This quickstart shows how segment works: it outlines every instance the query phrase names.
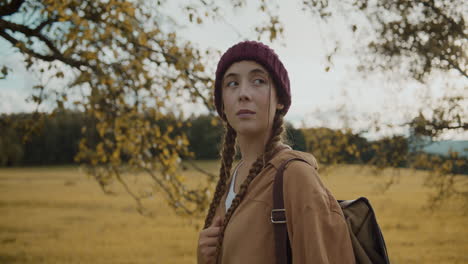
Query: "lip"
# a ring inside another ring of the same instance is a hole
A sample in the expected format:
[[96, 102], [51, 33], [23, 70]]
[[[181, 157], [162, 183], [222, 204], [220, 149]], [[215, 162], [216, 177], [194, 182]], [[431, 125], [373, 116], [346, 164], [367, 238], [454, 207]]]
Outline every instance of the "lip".
[[237, 116], [241, 116], [242, 114], [242, 116], [247, 115], [255, 114], [256, 112], [246, 109], [243, 109], [239, 110], [236, 114]]

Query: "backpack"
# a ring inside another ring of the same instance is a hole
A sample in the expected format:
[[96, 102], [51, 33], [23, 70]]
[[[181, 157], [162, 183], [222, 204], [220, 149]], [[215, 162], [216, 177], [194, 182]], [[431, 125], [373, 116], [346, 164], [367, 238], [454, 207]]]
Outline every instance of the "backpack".
[[[338, 200], [343, 212], [347, 225], [352, 244], [353, 250], [355, 256], [356, 264], [389, 264], [386, 246], [383, 236], [376, 219], [374, 211], [368, 200], [364, 196], [354, 200]], [[289, 162], [296, 160], [308, 163], [306, 160], [299, 158], [292, 158], [282, 163], [278, 169], [275, 177], [273, 189], [273, 209], [271, 213], [271, 221], [274, 225], [275, 241], [275, 249], [277, 264], [283, 264], [292, 263], [292, 255], [287, 231], [283, 195], [283, 172]]]

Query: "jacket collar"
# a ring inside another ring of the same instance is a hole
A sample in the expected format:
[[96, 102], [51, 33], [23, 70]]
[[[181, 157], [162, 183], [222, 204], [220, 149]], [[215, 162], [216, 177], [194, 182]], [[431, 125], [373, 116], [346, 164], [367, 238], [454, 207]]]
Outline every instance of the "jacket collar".
[[318, 166], [317, 162], [315, 158], [312, 154], [309, 153], [292, 150], [291, 147], [287, 146], [286, 148], [282, 147], [282, 149], [276, 152], [272, 159], [267, 163], [270, 164], [276, 169], [280, 167], [282, 163], [289, 159], [294, 158], [301, 158], [307, 161], [310, 165], [314, 167], [314, 169], [318, 170]]

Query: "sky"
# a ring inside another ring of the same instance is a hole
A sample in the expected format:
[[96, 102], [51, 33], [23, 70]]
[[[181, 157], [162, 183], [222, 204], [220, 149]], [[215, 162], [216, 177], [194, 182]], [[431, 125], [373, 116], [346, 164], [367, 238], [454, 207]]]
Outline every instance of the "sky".
[[[358, 61], [352, 52], [354, 40], [348, 25], [343, 19], [336, 19], [332, 24], [325, 24], [308, 12], [301, 11], [300, 2], [282, 1], [279, 7], [279, 16], [285, 27], [284, 37], [271, 43], [266, 39], [261, 40], [275, 50], [288, 71], [291, 82], [292, 105], [285, 119], [297, 126], [326, 126], [334, 128], [343, 128], [343, 121], [339, 119], [340, 113], [337, 108], [343, 106], [342, 111], [353, 118], [345, 125], [358, 130], [367, 126], [370, 116], [378, 116], [380, 120], [386, 123], [401, 124], [417, 113], [424, 104], [421, 98], [427, 97], [438, 98], [444, 94], [444, 80], [447, 76], [433, 77], [429, 89], [414, 81], [391, 81], [382, 73], [371, 73], [364, 77], [355, 70]], [[178, 25], [177, 33], [180, 38], [190, 41], [195, 45], [203, 49], [215, 49], [223, 52], [236, 43], [246, 39], [255, 39], [254, 27], [266, 18], [257, 12], [257, 6], [251, 5], [236, 11], [221, 9], [222, 18], [216, 22], [210, 21], [201, 25]], [[0, 65], [7, 65], [14, 70], [6, 80], [0, 80], [0, 112], [7, 113], [34, 111], [35, 106], [25, 101], [40, 77], [26, 71], [20, 55], [4, 40], [0, 38]], [[163, 12], [174, 17], [181, 16], [179, 1], [169, 1]], [[339, 41], [341, 49], [334, 58], [329, 72], [324, 71], [327, 64], [326, 55], [335, 48], [335, 41]], [[368, 137], [378, 137], [398, 133], [408, 133], [401, 129], [385, 129]], [[206, 113], [206, 109], [199, 105], [187, 105], [185, 111], [192, 113]], [[446, 134], [443, 139], [468, 140], [468, 133]]]

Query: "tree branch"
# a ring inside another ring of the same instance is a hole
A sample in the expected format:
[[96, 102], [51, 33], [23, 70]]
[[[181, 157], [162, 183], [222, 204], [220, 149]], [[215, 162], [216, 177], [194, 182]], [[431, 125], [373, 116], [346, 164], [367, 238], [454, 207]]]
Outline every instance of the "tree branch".
[[13, 0], [10, 4], [6, 5], [2, 5], [0, 9], [0, 17], [7, 16], [11, 15], [17, 12], [21, 6], [25, 1], [26, 0]]
[[9, 29], [13, 31], [20, 32], [24, 34], [29, 37], [33, 37], [32, 36], [36, 37], [45, 43], [50, 50], [51, 50], [54, 55], [59, 54], [61, 54], [59, 50], [56, 48], [52, 42], [38, 31], [31, 29], [30, 28], [23, 25], [18, 24], [14, 23], [1, 19], [0, 20], [0, 27], [5, 29]]
[[[52, 61], [56, 59], [52, 56], [43, 55], [35, 52], [29, 49], [25, 48], [20, 48], [22, 51], [32, 56], [40, 59], [46, 61]], [[4, 31], [0, 31], [0, 36], [7, 40], [8, 41], [14, 46], [17, 46], [20, 41], [19, 41], [8, 34]]]
[[446, 56], [442, 55], [440, 55], [440, 58], [447, 61], [453, 68], [457, 70], [466, 78], [468, 78], [468, 74], [461, 69], [458, 64], [459, 63], [454, 63], [453, 61]]
[[41, 24], [35, 28], [34, 31], [39, 32], [47, 25], [51, 24], [57, 21], [56, 19], [48, 19], [44, 21]]
[[[450, 17], [449, 17], [440, 10], [440, 8], [437, 8], [435, 5], [434, 0], [430, 0], [432, 1], [422, 1], [423, 5], [431, 9], [438, 15], [442, 17], [455, 29], [464, 37], [462, 38], [466, 38], [468, 37], [464, 32], [464, 25], [460, 24], [459, 24], [456, 22]], [[463, 21], [465, 20], [460, 20]]]
[[448, 126], [440, 125], [433, 125], [435, 129], [441, 130], [442, 129], [447, 129], [451, 130], [454, 129], [458, 129], [462, 128], [466, 130], [468, 130], [468, 123], [466, 123], [462, 124], [453, 126], [447, 125]]
[[190, 164], [194, 169], [208, 176], [212, 179], [216, 179], [217, 175], [216, 175], [205, 170], [200, 167], [194, 162], [191, 160], [186, 160], [186, 162]]
[[188, 79], [192, 85], [192, 87], [194, 90], [197, 96], [198, 96], [202, 99], [203, 103], [211, 110], [214, 110], [212, 109], [211, 109], [210, 104], [208, 98], [207, 98], [201, 94], [201, 92], [197, 89], [195, 85], [195, 83], [197, 82], [190, 77], [190, 73], [186, 68], [185, 73]]
[[184, 210], [186, 214], [192, 215], [193, 213], [193, 211], [188, 209], [188, 208], [181, 203], [178, 203], [177, 199], [175, 198], [171, 192], [163, 182], [159, 179], [157, 177], [152, 171], [146, 168], [143, 168], [150, 176], [164, 191], [167, 194], [169, 199], [172, 204], [177, 205]]
[[124, 181], [120, 175], [120, 174], [116, 168], [112, 166], [112, 169], [115, 174], [118, 181], [123, 185], [127, 192], [128, 193], [137, 201], [139, 207], [143, 207], [141, 205], [140, 197], [139, 197], [135, 194], [132, 191], [125, 181]]
[[54, 44], [37, 30], [41, 25], [40, 25], [34, 30], [31, 29], [25, 26], [10, 22], [0, 19], [0, 27], [4, 30], [0, 31], [0, 35], [11, 43], [16, 47], [20, 41], [16, 39], [7, 33], [6, 33], [4, 29], [9, 29], [13, 31], [20, 32], [24, 34], [28, 37], [36, 37], [45, 43], [53, 53], [50, 55], [43, 55], [25, 47], [20, 48], [21, 50], [30, 55], [45, 61], [51, 61], [58, 60], [70, 66], [74, 67], [78, 69], [82, 66], [88, 67], [97, 72], [97, 68], [88, 64], [89, 63], [84, 62], [65, 57], [54, 45]]

